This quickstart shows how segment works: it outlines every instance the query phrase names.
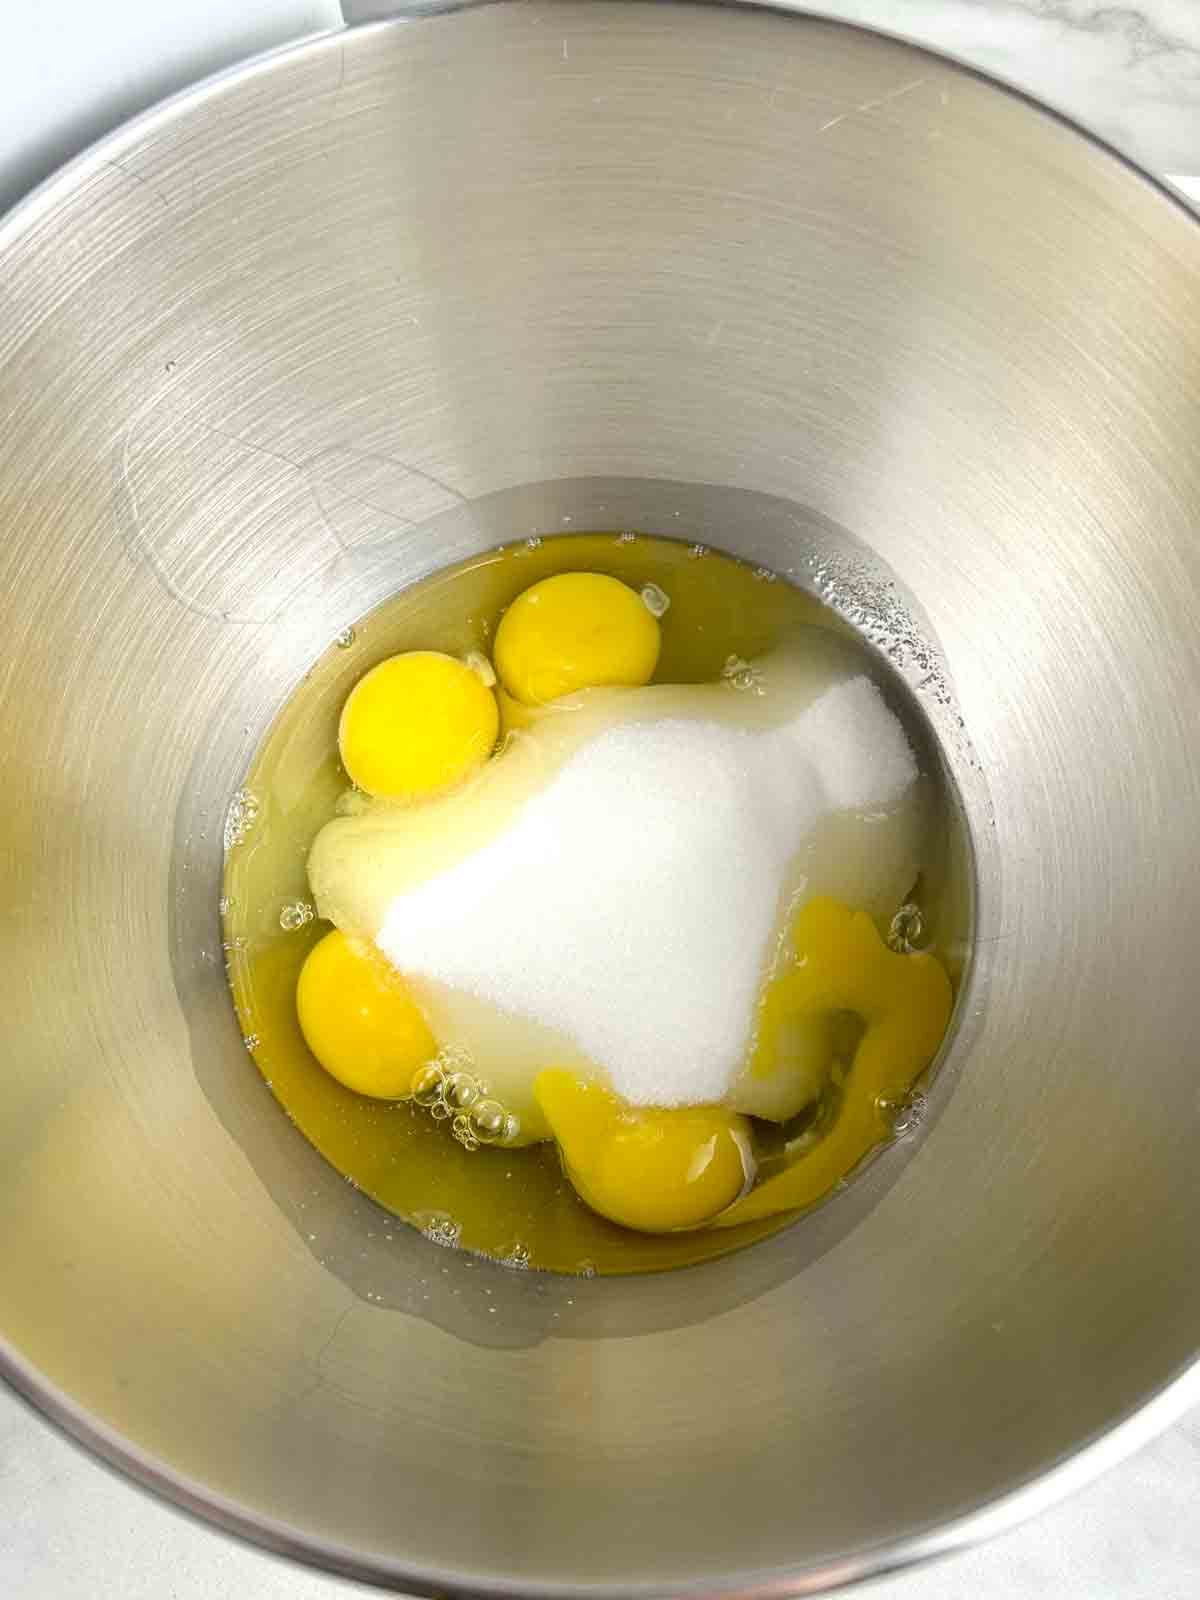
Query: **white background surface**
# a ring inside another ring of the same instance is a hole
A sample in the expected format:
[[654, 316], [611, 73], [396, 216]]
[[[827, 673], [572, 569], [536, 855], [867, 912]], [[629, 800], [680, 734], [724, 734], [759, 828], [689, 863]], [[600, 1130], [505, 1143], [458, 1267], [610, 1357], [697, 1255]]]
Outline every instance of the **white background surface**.
[[[0, 0], [0, 209], [79, 148], [153, 100], [246, 55], [339, 23], [334, 0]], [[150, 1500], [82, 1455], [5, 1391], [0, 1391], [0, 1597], [24, 1600], [347, 1600], [361, 1590], [246, 1549]], [[1100, 128], [1156, 169], [1200, 173], [1200, 3], [1196, 0], [1150, 0], [1138, 7], [1069, 0], [819, 0], [816, 8], [908, 33], [1018, 81]], [[999, 1540], [936, 1566], [868, 1585], [863, 1600], [1163, 1600], [1193, 1600], [1200, 1591], [1200, 1413], [1195, 1413], [1147, 1449], [1064, 1505]]]
[[0, 210], [5, 209], [22, 193], [83, 147], [148, 105], [237, 60], [341, 23], [339, 0], [0, 0]]

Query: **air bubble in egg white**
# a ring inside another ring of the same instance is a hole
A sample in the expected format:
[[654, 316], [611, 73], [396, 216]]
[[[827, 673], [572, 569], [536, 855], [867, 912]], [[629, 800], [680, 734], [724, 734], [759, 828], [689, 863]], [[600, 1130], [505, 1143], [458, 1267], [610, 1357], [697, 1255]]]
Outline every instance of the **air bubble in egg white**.
[[479, 1089], [476, 1080], [468, 1073], [461, 1071], [454, 1074], [446, 1080], [444, 1093], [447, 1103], [453, 1107], [463, 1111], [469, 1109], [479, 1097]]
[[315, 908], [307, 901], [297, 901], [284, 904], [280, 911], [279, 918], [280, 927], [287, 932], [298, 930], [312, 921], [315, 915]]
[[665, 615], [671, 604], [670, 597], [657, 585], [653, 583], [645, 583], [640, 592], [640, 597], [647, 610], [657, 619]]
[[765, 693], [763, 669], [750, 663], [738, 655], [730, 655], [724, 663], [721, 674], [722, 682], [736, 691], [761, 696]]
[[471, 1131], [481, 1143], [495, 1143], [503, 1137], [506, 1123], [506, 1115], [503, 1107], [498, 1101], [483, 1099], [474, 1104], [470, 1112]]
[[259, 801], [249, 790], [239, 789], [232, 798], [226, 815], [223, 837], [225, 850], [230, 850], [242, 844], [253, 826], [259, 814]]
[[425, 1237], [435, 1244], [448, 1248], [457, 1247], [461, 1234], [461, 1225], [447, 1214], [434, 1212], [420, 1215], [415, 1219]]
[[445, 1076], [440, 1066], [435, 1063], [427, 1063], [415, 1071], [410, 1087], [412, 1096], [415, 1103], [426, 1110], [443, 1101]]
[[890, 1124], [892, 1136], [897, 1141], [910, 1137], [917, 1132], [925, 1118], [928, 1106], [925, 1096], [918, 1091], [914, 1091], [898, 1102], [880, 1101], [880, 1110]]
[[469, 1152], [473, 1152], [479, 1148], [479, 1141], [472, 1131], [469, 1120], [466, 1114], [461, 1112], [453, 1118], [451, 1131], [453, 1136], [460, 1145]]
[[909, 901], [900, 907], [892, 919], [887, 936], [887, 944], [890, 949], [901, 954], [910, 954], [918, 952], [923, 929], [923, 917], [919, 906]]

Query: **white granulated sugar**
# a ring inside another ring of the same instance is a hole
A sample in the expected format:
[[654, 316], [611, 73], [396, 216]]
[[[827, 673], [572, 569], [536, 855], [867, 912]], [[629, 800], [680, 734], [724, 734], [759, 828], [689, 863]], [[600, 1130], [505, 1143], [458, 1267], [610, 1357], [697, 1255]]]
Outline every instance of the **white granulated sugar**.
[[792, 727], [805, 748], [820, 751], [818, 760], [827, 808], [861, 810], [888, 805], [900, 796], [916, 776], [913, 754], [900, 721], [888, 710], [879, 690], [868, 678], [859, 676], [827, 691]]
[[653, 1107], [719, 1101], [742, 1063], [788, 867], [812, 826], [831, 809], [876, 809], [896, 799], [917, 773], [903, 730], [869, 681], [861, 677], [831, 689], [788, 725], [758, 732], [685, 717], [617, 725], [580, 747], [501, 835], [451, 868], [392, 901], [376, 942], [401, 972], [439, 981], [567, 1034], [629, 1102]]

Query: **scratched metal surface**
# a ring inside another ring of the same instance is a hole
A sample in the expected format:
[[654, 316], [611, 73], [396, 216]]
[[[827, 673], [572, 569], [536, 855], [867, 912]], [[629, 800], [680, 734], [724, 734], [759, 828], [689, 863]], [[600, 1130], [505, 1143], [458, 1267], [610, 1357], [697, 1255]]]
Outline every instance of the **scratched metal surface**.
[[[270, 1545], [412, 1589], [523, 1593], [803, 1593], [998, 1527], [1109, 1461], [1183, 1407], [1200, 1328], [1191, 1041], [1197, 886], [1196, 408], [1200, 307], [1196, 224], [1143, 179], [1069, 129], [989, 85], [903, 46], [765, 12], [597, 4], [494, 7], [309, 45], [120, 136], [0, 227], [0, 582], [6, 621], [0, 700], [8, 782], [0, 839], [7, 870], [9, 1004], [0, 1126], [0, 1328], [9, 1372], [66, 1423], [145, 1480]], [[262, 724], [316, 647], [380, 593], [487, 539], [496, 507], [523, 506], [531, 531], [597, 499], [597, 482], [637, 496], [651, 524], [685, 484], [701, 516], [728, 502], [705, 483], [802, 507], [799, 532], [751, 515], [720, 542], [784, 565], [813, 518], [851, 530], [890, 563], [937, 631], [995, 810], [980, 903], [992, 982], [949, 1099], [920, 1152], [851, 1229], [827, 1221], [734, 1267], [656, 1284], [537, 1285], [409, 1243], [381, 1308], [362, 1293], [356, 1196], [327, 1180], [247, 1085], [216, 958], [211, 892], [224, 800]]]

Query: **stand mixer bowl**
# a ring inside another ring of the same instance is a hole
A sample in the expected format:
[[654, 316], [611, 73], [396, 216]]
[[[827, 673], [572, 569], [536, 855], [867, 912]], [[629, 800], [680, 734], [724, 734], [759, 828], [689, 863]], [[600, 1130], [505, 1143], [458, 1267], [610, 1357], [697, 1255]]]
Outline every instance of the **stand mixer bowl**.
[[[949, 62], [879, 35], [762, 8], [539, 0], [359, 27], [263, 59], [169, 103], [98, 146], [0, 223], [0, 726], [4, 731], [5, 1005], [0, 1093], [0, 1370], [51, 1417], [135, 1478], [229, 1529], [337, 1572], [424, 1594], [785, 1596], [809, 1593], [982, 1536], [1045, 1503], [1158, 1429], [1198, 1392], [1196, 954], [1200, 924], [1200, 540], [1200, 232], [1187, 209], [1112, 153], [1029, 101]], [[886, 1158], [823, 1210], [746, 1252], [655, 1279], [562, 1280], [477, 1261], [397, 1226], [333, 1173], [273, 1105], [243, 1049], [225, 988], [217, 910], [225, 811], [264, 728], [317, 654], [371, 605], [415, 579], [512, 536], [614, 526], [697, 539], [787, 573], [828, 545], [849, 588], [878, 560], [922, 614], [954, 694], [931, 710], [975, 840], [975, 962], [930, 1121], [906, 1162]]]

